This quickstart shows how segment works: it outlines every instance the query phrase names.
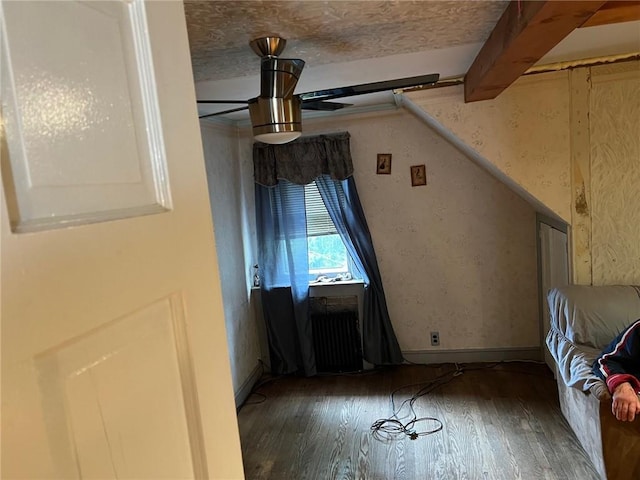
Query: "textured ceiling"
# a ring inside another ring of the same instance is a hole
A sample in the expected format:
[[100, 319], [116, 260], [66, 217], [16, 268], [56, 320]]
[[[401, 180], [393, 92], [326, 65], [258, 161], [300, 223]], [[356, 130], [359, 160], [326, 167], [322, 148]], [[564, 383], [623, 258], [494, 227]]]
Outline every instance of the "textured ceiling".
[[508, 2], [483, 0], [434, 1], [430, 0], [418, 1], [401, 0], [397, 1], [250, 1], [184, 0], [195, 81], [228, 79], [254, 74], [258, 58], [247, 45], [251, 39], [270, 34], [284, 37], [288, 41], [283, 57], [304, 59], [309, 67], [320, 65], [452, 47], [485, 41]]

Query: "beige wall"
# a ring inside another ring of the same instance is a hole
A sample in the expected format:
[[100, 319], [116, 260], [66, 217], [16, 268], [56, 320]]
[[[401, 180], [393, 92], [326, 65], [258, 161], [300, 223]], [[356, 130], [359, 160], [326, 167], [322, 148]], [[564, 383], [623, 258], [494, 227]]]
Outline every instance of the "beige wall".
[[[439, 330], [443, 349], [505, 348], [539, 346], [535, 254], [535, 218], [534, 209], [409, 113], [396, 111], [364, 115], [336, 116], [326, 120], [305, 121], [305, 134], [350, 131], [358, 188], [371, 229], [388, 298], [391, 317], [403, 351], [431, 350], [429, 331]], [[640, 283], [640, 172], [639, 69], [637, 62], [526, 77], [495, 100], [464, 105], [460, 88], [441, 89], [408, 95], [426, 112], [560, 217], [572, 224], [574, 276], [578, 283]], [[248, 290], [250, 267], [255, 261], [255, 231], [251, 150], [252, 140], [247, 130], [206, 124], [202, 129], [223, 290], [225, 315], [236, 394], [251, 374], [260, 355]], [[426, 164], [429, 185], [411, 188], [409, 178], [409, 165]], [[375, 175], [376, 153], [393, 153], [392, 175]]]
[[227, 336], [231, 364], [234, 393], [238, 394], [257, 367], [260, 351], [253, 307], [250, 301], [250, 280], [255, 259], [251, 249], [254, 224], [253, 216], [248, 217], [248, 204], [253, 204], [253, 186], [249, 177], [249, 184], [243, 181], [247, 176], [241, 174], [243, 170], [252, 169], [252, 164], [246, 165], [247, 159], [244, 154], [244, 165], [240, 155], [237, 128], [207, 123], [202, 123], [201, 127], [210, 199], [214, 226], [216, 247], [219, 265]]
[[[445, 351], [451, 349], [515, 349], [539, 346], [535, 241], [535, 212], [527, 203], [471, 161], [412, 115], [401, 110], [357, 116], [352, 115], [305, 122], [305, 135], [349, 130], [357, 184], [376, 248], [387, 296], [391, 318], [403, 351]], [[250, 378], [260, 355], [259, 342], [251, 304], [247, 304], [250, 266], [255, 262], [255, 206], [253, 200], [252, 140], [247, 130], [203, 123], [202, 133], [222, 285], [223, 300], [235, 394]], [[426, 164], [428, 186], [410, 187], [409, 167], [416, 164]], [[393, 153], [392, 175], [375, 175], [376, 153]], [[441, 347], [431, 347], [429, 335], [432, 330], [440, 331]]]
[[593, 284], [640, 284], [640, 62], [600, 67], [591, 68], [590, 114], [589, 119], [591, 198], [592, 278]]
[[[400, 110], [356, 116], [339, 116], [326, 120], [305, 121], [305, 135], [349, 130], [357, 185], [377, 253], [392, 322], [403, 351], [529, 347], [539, 346], [535, 236], [535, 212], [527, 203], [468, 159], [412, 115]], [[409, 170], [415, 164], [426, 164], [428, 186], [411, 188]], [[393, 154], [391, 175], [375, 175], [376, 153]], [[430, 333], [433, 329], [440, 332], [441, 347], [430, 347]]]
[[591, 284], [640, 283], [640, 194], [639, 190], [640, 180], [640, 72], [639, 61], [621, 64], [534, 75], [522, 78], [495, 100], [464, 104], [461, 87], [449, 88], [408, 94], [408, 98], [440, 123], [571, 225], [572, 271], [574, 283]]
[[[394, 111], [364, 115], [336, 116], [326, 120], [305, 121], [305, 134], [348, 130], [351, 134], [357, 182], [377, 250], [392, 317], [403, 350], [430, 350], [429, 331], [440, 330], [443, 349], [503, 348], [539, 345], [536, 299], [534, 209], [407, 112]], [[442, 89], [408, 95], [411, 101], [420, 105], [426, 112], [572, 226], [573, 266], [575, 283], [640, 283], [640, 194], [638, 62], [531, 76], [520, 81], [496, 100], [464, 105], [459, 88]], [[250, 138], [244, 129], [210, 126], [202, 128], [225, 299], [225, 311], [236, 393], [257, 363], [259, 347], [247, 291], [250, 266], [255, 260], [255, 232]], [[429, 186], [410, 188], [408, 166], [423, 163], [427, 166]], [[375, 153], [393, 153], [392, 175], [375, 175]]]
[[568, 160], [570, 153], [569, 119], [570, 109], [567, 73], [563, 72], [540, 75], [519, 81], [494, 100], [464, 104], [463, 86], [429, 90], [408, 94], [409, 99], [421, 107], [431, 116], [527, 191], [540, 200], [562, 219], [567, 221], [571, 218], [570, 197], [570, 172]]

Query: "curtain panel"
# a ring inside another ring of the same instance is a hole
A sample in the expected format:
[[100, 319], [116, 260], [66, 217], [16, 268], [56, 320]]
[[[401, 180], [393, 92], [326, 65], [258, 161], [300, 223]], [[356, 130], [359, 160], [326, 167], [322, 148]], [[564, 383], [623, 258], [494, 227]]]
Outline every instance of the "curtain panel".
[[353, 176], [341, 181], [333, 180], [327, 176], [320, 176], [315, 180], [328, 211], [351, 257], [364, 278], [363, 325], [363, 350], [364, 358], [371, 363], [378, 365], [402, 363], [403, 357], [393, 329], [388, 311], [382, 280], [368, 225], [358, 195], [355, 180]]
[[291, 202], [298, 202], [304, 205], [304, 189], [302, 185], [290, 184], [287, 193], [281, 184], [269, 188], [256, 184], [255, 189], [258, 244], [258, 260], [261, 279], [261, 296], [270, 349], [272, 372], [280, 374], [285, 374], [301, 372], [308, 376], [316, 374], [315, 357], [312, 341], [312, 328], [308, 312], [308, 292], [309, 284], [307, 239], [306, 234], [306, 216], [291, 214]]

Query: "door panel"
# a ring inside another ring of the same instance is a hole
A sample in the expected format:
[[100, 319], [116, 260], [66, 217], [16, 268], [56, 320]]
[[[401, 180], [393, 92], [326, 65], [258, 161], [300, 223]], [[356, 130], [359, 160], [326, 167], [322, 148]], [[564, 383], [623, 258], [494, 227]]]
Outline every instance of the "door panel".
[[[35, 358], [36, 373], [41, 393], [47, 400], [47, 436], [52, 440], [54, 463], [65, 467], [66, 476], [72, 477], [79, 473], [82, 478], [138, 478], [149, 475], [154, 478], [189, 478], [193, 476], [187, 421], [184, 406], [184, 395], [190, 395], [181, 388], [181, 368], [178, 362], [177, 349], [188, 350], [188, 346], [178, 343], [174, 328], [183, 328], [183, 318], [174, 318], [174, 312], [180, 312], [178, 295], [159, 301], [49, 350]], [[200, 439], [200, 425], [192, 418], [190, 423], [194, 439]], [[154, 470], [147, 470], [145, 465], [152, 465]], [[190, 369], [190, 365], [183, 365], [182, 370]], [[126, 453], [136, 450], [135, 457]]]
[[[182, 2], [131, 2], [66, 2], [61, 11], [83, 11], [82, 23], [74, 15], [37, 9], [50, 2], [2, 2], [2, 8], [9, 6], [14, 19], [35, 16], [53, 36], [64, 29], [84, 29], [91, 41], [77, 47], [107, 52], [115, 36], [101, 35], [91, 19], [104, 23], [104, 12], [112, 8], [143, 8], [148, 24], [150, 54], [157, 87], [157, 109], [153, 115], [163, 137], [153, 140], [165, 150], [167, 171], [164, 179], [171, 185], [172, 204], [150, 216], [148, 211], [129, 212], [120, 220], [104, 217], [78, 223], [59, 222], [67, 213], [44, 215], [58, 224], [31, 231], [11, 229], [10, 205], [13, 192], [3, 189], [12, 182], [13, 155], [22, 152], [8, 132], [2, 133], [1, 250], [1, 320], [2, 478], [243, 478], [242, 465], [223, 314], [220, 286]], [[42, 161], [29, 162], [29, 178], [51, 179], [52, 172], [60, 173], [56, 189], [91, 177], [74, 171], [69, 162], [85, 163], [87, 151], [83, 137], [117, 139], [122, 130], [120, 122], [103, 117], [101, 122], [70, 123], [64, 149], [57, 149], [55, 140], [39, 138]], [[85, 202], [85, 194], [78, 190], [65, 194], [65, 202], [82, 210], [112, 211], [119, 190], [101, 190]], [[117, 145], [92, 158], [109, 163], [106, 185], [115, 178], [127, 182], [133, 178]], [[8, 42], [0, 47], [13, 58], [31, 59], [35, 70], [42, 58]], [[65, 72], [65, 86], [90, 78], [73, 62]], [[132, 116], [136, 132], [146, 131], [150, 116]], [[74, 115], [78, 104], [61, 102], [57, 115]], [[19, 115], [11, 119], [16, 131], [25, 131], [24, 117]], [[44, 81], [41, 95], [55, 95], [57, 91]], [[6, 128], [7, 96], [2, 97], [2, 123]], [[47, 129], [34, 129], [30, 136], [47, 136]], [[86, 62], [86, 68], [93, 72], [97, 62]], [[12, 79], [19, 84], [24, 80], [19, 74]], [[136, 146], [137, 159], [144, 157]]]
[[545, 343], [546, 336], [550, 328], [550, 320], [549, 307], [547, 301], [547, 294], [553, 288], [559, 287], [567, 285], [569, 280], [568, 265], [567, 234], [544, 223], [540, 223], [540, 249], [542, 312], [543, 317], [542, 332], [542, 338], [544, 355], [545, 361], [551, 370], [555, 373], [555, 363]]
[[65, 2], [8, 2], [3, 4], [2, 98], [7, 151], [3, 170], [6, 191], [12, 194], [10, 216], [14, 230], [21, 231], [63, 227], [73, 223], [92, 222], [163, 211], [170, 207], [165, 158], [144, 5], [138, 1], [129, 3], [114, 1], [90, 2], [69, 1]]

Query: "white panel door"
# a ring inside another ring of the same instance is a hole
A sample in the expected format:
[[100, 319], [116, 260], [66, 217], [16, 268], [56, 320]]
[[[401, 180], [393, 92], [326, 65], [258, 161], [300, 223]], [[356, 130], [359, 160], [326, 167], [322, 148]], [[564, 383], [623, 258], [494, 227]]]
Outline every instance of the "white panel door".
[[[544, 223], [540, 223], [541, 254], [542, 300], [543, 327], [542, 331], [543, 335], [543, 343], [550, 328], [550, 320], [549, 307], [547, 301], [547, 294], [553, 288], [567, 285], [569, 281], [567, 238], [567, 234]], [[545, 343], [543, 345], [545, 361], [552, 371], [555, 373], [555, 363]]]
[[223, 315], [221, 295], [182, 2], [88, 1], [0, 2], [1, 169], [1, 322], [2, 478], [225, 478], [243, 478], [242, 466]]

